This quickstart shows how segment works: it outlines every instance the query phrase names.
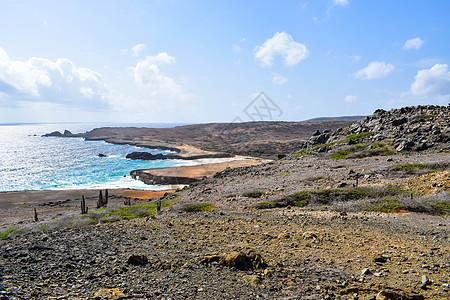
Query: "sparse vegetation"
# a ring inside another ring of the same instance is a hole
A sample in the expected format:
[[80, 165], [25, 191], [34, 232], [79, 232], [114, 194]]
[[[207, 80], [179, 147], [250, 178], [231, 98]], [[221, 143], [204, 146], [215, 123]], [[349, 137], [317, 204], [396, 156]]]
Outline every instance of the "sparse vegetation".
[[[406, 198], [410, 197], [411, 192], [391, 187], [385, 188], [359, 188], [337, 189], [312, 190], [300, 191], [291, 195], [283, 197], [282, 199], [272, 202], [263, 202], [256, 205], [257, 208], [267, 208], [284, 207], [288, 205], [299, 207], [317, 207], [325, 205], [332, 205], [350, 202], [356, 202], [365, 199], [374, 199], [378, 201], [380, 199], [397, 196]], [[372, 210], [367, 208], [363, 209]]]
[[450, 165], [449, 163], [442, 162], [442, 163], [425, 164], [419, 163], [415, 163], [397, 164], [389, 168], [390, 171], [394, 171], [401, 172], [408, 174], [423, 174], [438, 171], [447, 170]]
[[327, 147], [338, 144], [345, 144], [350, 142], [351, 141], [353, 142], [359, 140], [372, 134], [374, 133], [372, 132], [362, 132], [364, 133], [354, 134], [348, 135], [347, 137], [341, 140], [336, 141], [324, 144], [319, 144], [313, 145], [313, 148], [326, 147]]
[[313, 209], [327, 208], [332, 210], [359, 211], [369, 211], [391, 213], [402, 211], [418, 212], [427, 214], [445, 216], [450, 215], [450, 201], [439, 196], [425, 197], [419, 194], [404, 190], [392, 187], [386, 187], [382, 188], [360, 188], [338, 189], [312, 190], [300, 191], [276, 201], [267, 201], [256, 204], [255, 207], [261, 209], [270, 209], [280, 207], [292, 206]]
[[294, 155], [292, 155], [293, 158], [297, 158], [302, 157], [311, 153], [311, 151], [309, 150], [304, 150], [296, 152]]
[[[157, 210], [157, 202], [153, 203], [145, 204], [140, 204], [128, 206], [121, 208], [112, 210], [106, 213], [106, 217], [110, 217], [114, 216], [118, 217], [122, 219], [132, 219], [152, 216], [156, 214]], [[180, 199], [175, 199], [173, 200], [168, 200], [161, 203], [163, 209], [172, 205]]]
[[348, 148], [344, 150], [340, 150], [330, 155], [331, 160], [332, 159], [358, 158], [374, 156], [384, 156], [391, 155], [397, 153], [393, 147], [381, 142], [376, 143], [368, 144], [358, 144], [354, 146]]

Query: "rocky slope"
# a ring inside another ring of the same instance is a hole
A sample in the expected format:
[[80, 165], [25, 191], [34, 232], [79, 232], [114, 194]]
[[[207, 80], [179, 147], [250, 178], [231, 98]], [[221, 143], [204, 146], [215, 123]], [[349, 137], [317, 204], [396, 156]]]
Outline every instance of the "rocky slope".
[[405, 107], [388, 111], [379, 109], [372, 115], [354, 123], [345, 129], [340, 129], [332, 131], [328, 130], [322, 132], [318, 131], [309, 139], [308, 144], [309, 148], [315, 147], [321, 152], [329, 152], [338, 149], [347, 149], [352, 146], [353, 152], [357, 152], [375, 150], [375, 154], [406, 151], [423, 151], [429, 149], [441, 151], [450, 149], [449, 145], [450, 139], [450, 107], [429, 105], [427, 106]]

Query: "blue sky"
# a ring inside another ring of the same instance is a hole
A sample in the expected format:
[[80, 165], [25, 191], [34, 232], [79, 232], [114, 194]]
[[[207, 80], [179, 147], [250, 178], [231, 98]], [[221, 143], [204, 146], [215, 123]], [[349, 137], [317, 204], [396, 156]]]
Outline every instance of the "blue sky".
[[[338, 0], [266, 1], [179, 1], [175, 0], [143, 1], [0, 1], [0, 122], [61, 122], [84, 121], [119, 122], [230, 122], [237, 119], [247, 121], [252, 119], [301, 120], [322, 116], [361, 115], [371, 114], [377, 108], [387, 109], [409, 105], [428, 104], [447, 105], [450, 100], [450, 1], [396, 1]], [[271, 114], [246, 114], [250, 109], [264, 111], [259, 98], [253, 101], [261, 91], [273, 101], [267, 105], [278, 108]]]

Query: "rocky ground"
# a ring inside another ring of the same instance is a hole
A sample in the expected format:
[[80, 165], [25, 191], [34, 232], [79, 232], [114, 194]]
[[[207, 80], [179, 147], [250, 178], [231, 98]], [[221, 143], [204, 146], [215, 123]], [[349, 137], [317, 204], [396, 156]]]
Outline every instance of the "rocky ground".
[[[446, 124], [445, 116], [430, 124], [430, 109], [422, 122], [408, 116], [398, 134], [387, 131], [384, 147], [394, 151], [374, 151], [360, 147], [360, 154], [332, 156], [343, 148], [360, 144], [369, 147], [377, 133], [358, 135], [383, 129], [364, 129], [372, 119], [366, 119], [354, 126], [355, 132], [332, 133], [323, 144], [311, 143], [309, 148], [299, 150], [284, 158], [259, 165], [224, 170], [213, 177], [161, 197], [148, 203], [144, 200], [136, 209], [155, 208], [154, 201], [162, 201], [162, 210], [159, 214], [128, 220], [134, 208], [122, 206], [120, 197], [113, 199], [114, 207], [59, 221], [45, 221], [4, 232], [0, 241], [0, 299], [377, 299], [450, 299], [450, 198], [449, 170], [450, 154], [443, 142], [426, 143], [426, 148], [397, 149], [402, 142], [401, 134], [419, 124], [420, 142], [432, 135], [447, 137], [448, 131], [440, 125], [438, 134], [422, 130], [422, 125]], [[100, 218], [115, 209], [121, 212], [122, 219]], [[393, 119], [383, 113], [384, 126], [393, 126]], [[93, 220], [96, 215], [95, 222], [82, 223], [75, 220]], [[330, 132], [318, 132], [316, 137]]]
[[306, 212], [296, 208], [288, 209], [238, 211], [232, 210], [217, 210], [209, 212], [185, 213], [169, 210], [156, 217], [81, 228], [69, 228], [51, 232], [20, 235], [1, 241], [1, 272], [0, 295], [5, 299], [212, 299], [374, 299], [382, 290], [396, 297], [375, 299], [447, 299], [450, 270], [448, 219], [423, 216], [368, 214], [360, 213], [344, 215], [330, 212]]
[[[294, 207], [261, 210], [254, 207], [257, 202], [275, 200], [299, 190], [329, 188], [357, 182], [348, 173], [361, 173], [360, 185], [397, 183], [417, 176], [386, 171], [393, 165], [406, 162], [430, 162], [449, 161], [449, 153], [437, 153], [433, 155], [415, 154], [342, 160], [332, 160], [318, 156], [285, 159], [259, 166], [228, 170], [211, 179], [163, 197], [181, 200], [157, 216], [74, 228], [63, 227], [14, 235], [1, 240], [1, 294], [4, 299], [155, 299], [396, 299], [445, 299], [449, 298], [450, 268], [449, 218], [418, 213], [400, 212], [391, 214], [371, 212], [354, 212], [343, 204], [335, 209], [323, 207], [319, 210]], [[182, 207], [189, 203], [214, 203], [213, 211], [187, 212]], [[265, 193], [255, 198], [243, 195], [257, 189]]]

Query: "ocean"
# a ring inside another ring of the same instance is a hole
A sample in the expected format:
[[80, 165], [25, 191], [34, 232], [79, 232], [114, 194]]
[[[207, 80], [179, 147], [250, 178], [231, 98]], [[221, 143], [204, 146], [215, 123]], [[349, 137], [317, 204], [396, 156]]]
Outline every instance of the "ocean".
[[[139, 161], [125, 159], [127, 154], [137, 151], [143, 151], [155, 154], [160, 153], [166, 154], [170, 151], [155, 150], [126, 145], [115, 145], [100, 141], [86, 141], [81, 138], [71, 138], [41, 137], [41, 135], [55, 131], [62, 132], [67, 129], [73, 133], [85, 132], [100, 127], [109, 126], [130, 127], [172, 127], [179, 124], [120, 124], [81, 123], [77, 124], [0, 124], [0, 191], [49, 190], [67, 189], [112, 188], [128, 188], [150, 190], [161, 190], [170, 188], [170, 186], [161, 186], [147, 185], [130, 177], [130, 171], [137, 169], [146, 169], [197, 164], [191, 161], [173, 160]], [[99, 157], [99, 153], [107, 155], [107, 157]]]

